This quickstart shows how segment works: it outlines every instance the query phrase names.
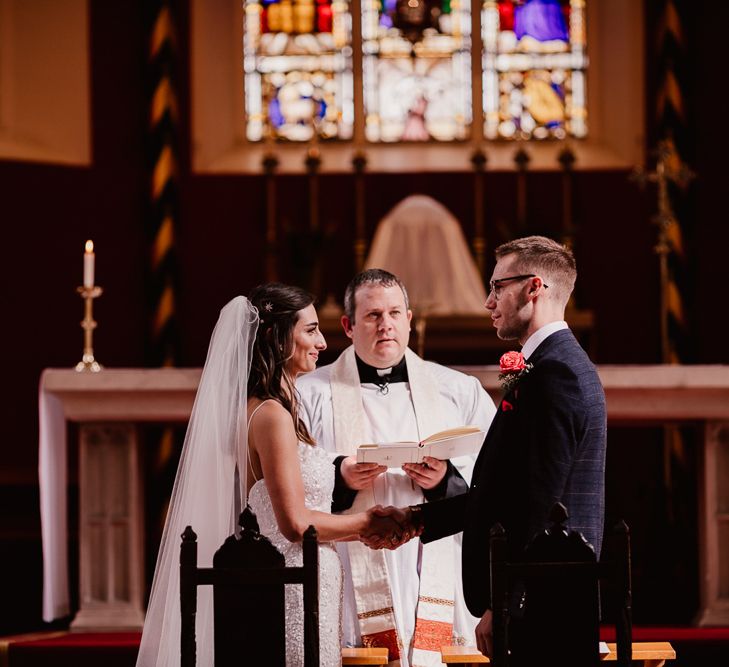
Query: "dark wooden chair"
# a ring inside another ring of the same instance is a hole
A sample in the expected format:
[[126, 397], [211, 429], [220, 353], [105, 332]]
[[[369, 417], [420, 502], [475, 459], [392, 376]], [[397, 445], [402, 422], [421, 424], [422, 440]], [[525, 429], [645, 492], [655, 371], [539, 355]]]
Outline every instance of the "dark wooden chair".
[[212, 568], [197, 568], [197, 536], [189, 525], [183, 532], [180, 557], [181, 642], [181, 667], [196, 667], [195, 619], [197, 604], [197, 586], [213, 585], [215, 667], [230, 667], [243, 664], [263, 664], [277, 667], [285, 665], [285, 615], [284, 586], [294, 584], [303, 585], [305, 667], [319, 667], [318, 547], [316, 530], [311, 525], [305, 533], [303, 541], [303, 567], [286, 567], [282, 554], [260, 533], [255, 515], [247, 508], [240, 516], [241, 534], [229, 536], [215, 555]]
[[630, 541], [628, 526], [622, 521], [605, 539], [604, 558], [598, 563], [594, 550], [579, 532], [566, 530], [567, 510], [558, 502], [551, 511], [549, 528], [534, 537], [519, 562], [509, 562], [506, 533], [499, 523], [490, 532], [490, 573], [493, 609], [493, 664], [499, 667], [510, 665], [541, 664], [546, 654], [563, 667], [585, 667], [599, 665], [600, 581], [607, 583], [602, 595], [608, 615], [615, 618], [617, 634], [617, 665], [627, 667], [631, 664], [632, 625], [631, 614]]

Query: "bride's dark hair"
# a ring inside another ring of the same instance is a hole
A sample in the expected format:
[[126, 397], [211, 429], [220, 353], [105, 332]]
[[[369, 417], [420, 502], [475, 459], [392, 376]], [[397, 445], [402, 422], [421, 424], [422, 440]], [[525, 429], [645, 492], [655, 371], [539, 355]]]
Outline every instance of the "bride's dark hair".
[[293, 331], [298, 318], [299, 311], [314, 303], [314, 296], [300, 288], [279, 283], [267, 283], [254, 288], [249, 294], [248, 299], [258, 310], [260, 320], [253, 347], [251, 365], [248, 381], [247, 394], [264, 400], [269, 399], [277, 400], [292, 416], [297, 437], [301, 441], [312, 445], [316, 443], [299, 417], [297, 394], [293, 379], [285, 370], [286, 363], [294, 353]]

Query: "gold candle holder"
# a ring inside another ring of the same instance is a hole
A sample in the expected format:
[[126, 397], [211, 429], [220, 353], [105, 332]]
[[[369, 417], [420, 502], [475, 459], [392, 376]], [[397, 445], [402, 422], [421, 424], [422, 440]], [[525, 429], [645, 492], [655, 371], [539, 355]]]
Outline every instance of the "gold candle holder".
[[83, 286], [77, 288], [77, 291], [84, 300], [85, 305], [84, 310], [84, 318], [80, 324], [84, 331], [84, 347], [82, 360], [77, 364], [75, 368], [77, 372], [99, 372], [103, 367], [95, 360], [93, 352], [93, 330], [96, 328], [97, 324], [93, 317], [93, 300], [99, 297], [103, 292], [102, 288], [97, 286], [88, 287]]

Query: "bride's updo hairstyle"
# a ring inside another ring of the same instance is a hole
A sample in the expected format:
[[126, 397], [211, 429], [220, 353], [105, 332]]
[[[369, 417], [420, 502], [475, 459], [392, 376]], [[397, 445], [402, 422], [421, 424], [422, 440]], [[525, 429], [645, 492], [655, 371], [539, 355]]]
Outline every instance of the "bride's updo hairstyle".
[[313, 445], [315, 442], [298, 415], [298, 403], [294, 380], [285, 370], [286, 363], [292, 358], [294, 351], [293, 331], [298, 318], [299, 311], [314, 303], [314, 296], [300, 288], [279, 283], [266, 283], [255, 288], [248, 294], [249, 301], [258, 309], [259, 323], [253, 347], [247, 391], [249, 397], [254, 396], [262, 400], [273, 399], [278, 401], [292, 416], [297, 437], [300, 441]]

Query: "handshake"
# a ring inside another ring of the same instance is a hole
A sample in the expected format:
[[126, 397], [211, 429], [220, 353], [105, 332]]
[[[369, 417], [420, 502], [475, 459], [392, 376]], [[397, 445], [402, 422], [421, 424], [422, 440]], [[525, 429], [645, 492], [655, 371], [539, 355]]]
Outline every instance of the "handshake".
[[423, 528], [420, 508], [416, 507], [398, 508], [392, 506], [384, 507], [377, 505], [367, 511], [367, 525], [359, 535], [359, 540], [372, 549], [379, 549], [386, 548], [392, 550], [397, 548], [422, 533]]

